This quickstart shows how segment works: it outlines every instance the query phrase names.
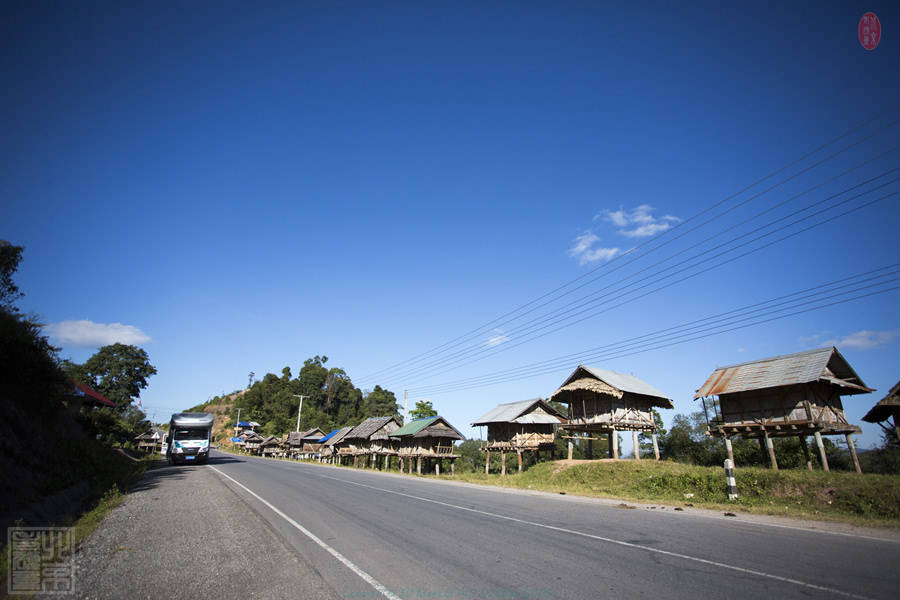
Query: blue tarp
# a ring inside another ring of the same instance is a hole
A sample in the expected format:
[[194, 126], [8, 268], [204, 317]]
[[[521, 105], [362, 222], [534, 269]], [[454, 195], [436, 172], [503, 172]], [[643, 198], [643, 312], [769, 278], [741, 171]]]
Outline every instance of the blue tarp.
[[250, 423], [243, 421], [239, 421], [241, 422], [237, 422], [235, 426], [242, 427], [249, 427], [250, 425]]
[[340, 431], [340, 429], [336, 429], [320, 439], [319, 439], [317, 443], [323, 443], [330, 439], [332, 437], [338, 432]]
[[230, 441], [234, 443], [239, 443], [243, 441], [241, 437], [232, 437], [231, 436]]

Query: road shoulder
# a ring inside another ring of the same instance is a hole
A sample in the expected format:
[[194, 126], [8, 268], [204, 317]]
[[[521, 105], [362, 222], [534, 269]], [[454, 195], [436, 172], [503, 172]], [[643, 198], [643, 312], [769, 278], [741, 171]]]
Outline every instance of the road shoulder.
[[160, 467], [147, 471], [122, 505], [113, 510], [99, 527], [77, 550], [74, 557], [77, 597], [86, 599], [120, 597], [125, 593], [132, 598], [195, 598], [212, 597], [329, 599], [338, 597], [313, 568], [298, 557], [257, 513], [205, 466]]

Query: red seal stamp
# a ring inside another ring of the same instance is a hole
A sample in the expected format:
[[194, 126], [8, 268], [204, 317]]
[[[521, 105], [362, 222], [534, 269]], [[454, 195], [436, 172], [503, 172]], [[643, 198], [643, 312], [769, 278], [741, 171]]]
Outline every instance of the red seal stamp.
[[867, 50], [874, 50], [878, 45], [880, 41], [882, 32], [880, 22], [877, 16], [871, 12], [867, 12], [861, 18], [858, 27], [858, 34], [861, 45]]

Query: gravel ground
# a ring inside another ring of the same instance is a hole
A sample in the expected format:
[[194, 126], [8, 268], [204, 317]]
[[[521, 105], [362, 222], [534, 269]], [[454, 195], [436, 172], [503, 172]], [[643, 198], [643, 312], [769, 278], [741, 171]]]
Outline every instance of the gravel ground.
[[[92, 599], [127, 598], [131, 600], [145, 599], [255, 598], [328, 599], [339, 598], [314, 569], [296, 555], [256, 512], [233, 492], [208, 468], [202, 466], [160, 467], [148, 471], [123, 504], [112, 511], [100, 526], [77, 550], [75, 556], [76, 598]], [[58, 599], [60, 595], [46, 595], [48, 599]]]

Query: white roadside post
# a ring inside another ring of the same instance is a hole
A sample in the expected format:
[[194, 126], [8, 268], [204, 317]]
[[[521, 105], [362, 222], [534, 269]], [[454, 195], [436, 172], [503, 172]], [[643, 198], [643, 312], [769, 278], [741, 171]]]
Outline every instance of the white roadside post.
[[734, 500], [738, 498], [736, 483], [734, 472], [734, 465], [732, 459], [726, 459], [724, 462], [724, 466], [726, 474], [726, 480], [728, 500]]

